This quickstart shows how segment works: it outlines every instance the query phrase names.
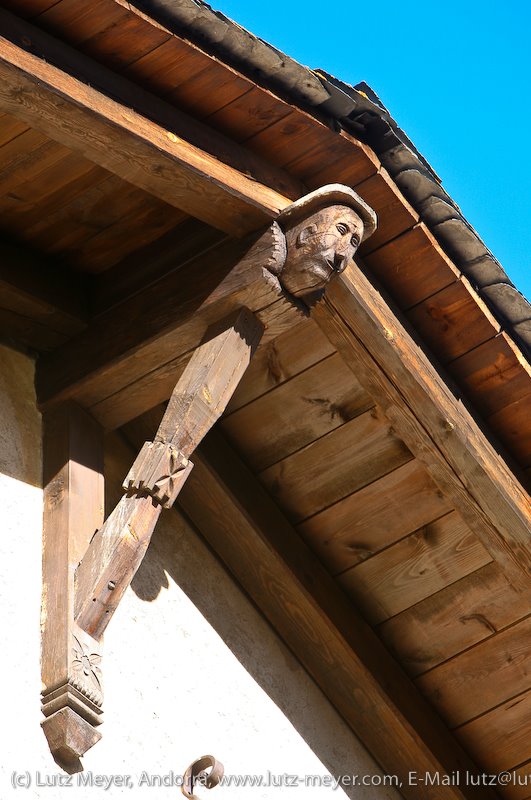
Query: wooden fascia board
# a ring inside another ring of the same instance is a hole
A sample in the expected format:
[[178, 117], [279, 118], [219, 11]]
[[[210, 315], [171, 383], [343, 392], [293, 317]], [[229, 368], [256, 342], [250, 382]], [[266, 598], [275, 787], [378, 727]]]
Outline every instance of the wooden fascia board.
[[[251, 165], [247, 174], [192, 143], [207, 140], [215, 151], [214, 140], [218, 137], [221, 145], [228, 140], [176, 110], [172, 112], [173, 127], [164, 127], [54, 65], [58, 55], [46, 53], [50, 38], [4, 11], [0, 13], [3, 34], [16, 22], [17, 35], [27, 28], [29, 42], [33, 34], [38, 36], [40, 57], [21, 48], [7, 38], [0, 38], [0, 110], [23, 120], [36, 129], [113, 173], [173, 206], [233, 235], [240, 236], [258, 228], [289, 204], [290, 200], [284, 194], [254, 178], [253, 167], [261, 160], [234, 143], [230, 143], [230, 150], [239, 166]], [[278, 184], [278, 171], [261, 161], [259, 171], [262, 176], [269, 169], [272, 184]], [[113, 86], [123, 87], [126, 81], [114, 75], [112, 81], [107, 80], [109, 94], [114, 94]], [[285, 175], [286, 190], [298, 195], [294, 181]], [[54, 44], [63, 51], [68, 51], [67, 45]], [[97, 65], [99, 77], [106, 70]], [[169, 123], [168, 115], [163, 115], [165, 123]], [[138, 95], [146, 95], [138, 88]]]
[[[406, 797], [416, 797], [417, 788], [407, 786], [409, 770], [450, 774], [453, 770], [476, 772], [475, 766], [390, 655], [385, 648], [255, 478], [215, 430], [194, 455], [194, 470], [180, 496], [178, 504], [240, 583], [339, 712], [386, 772], [398, 775], [403, 782], [402, 791]], [[155, 409], [124, 428], [125, 435], [135, 447], [150, 433], [160, 417], [160, 411]], [[466, 788], [425, 786], [426, 800], [456, 800], [468, 797]], [[491, 789], [483, 788], [476, 797], [492, 798]]]
[[337, 349], [358, 380], [378, 402], [411, 452], [425, 465], [435, 481], [502, 568], [512, 585], [531, 596], [531, 509], [529, 496], [485, 435], [463, 402], [457, 399], [437, 369], [361, 270], [354, 265], [329, 287], [325, 298], [313, 311], [312, 316]]

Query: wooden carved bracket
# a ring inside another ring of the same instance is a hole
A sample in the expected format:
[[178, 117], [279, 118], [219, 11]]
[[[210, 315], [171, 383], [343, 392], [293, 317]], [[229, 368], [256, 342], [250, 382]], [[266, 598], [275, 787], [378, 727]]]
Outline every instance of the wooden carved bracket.
[[234, 265], [203, 309], [216, 311], [216, 293], [224, 299], [224, 314], [233, 311], [233, 321], [214, 331], [195, 351], [174, 390], [154, 440], [145, 443], [124, 481], [125, 494], [103, 523], [103, 430], [82, 408], [69, 401], [44, 412], [44, 530], [42, 630], [43, 728], [55, 759], [71, 773], [82, 769], [80, 757], [99, 740], [103, 697], [101, 676], [102, 636], [142, 560], [162, 509], [172, 507], [194, 464], [189, 460], [199, 442], [222, 414], [260, 340], [264, 326], [248, 309], [241, 310], [241, 286], [266, 319], [269, 306], [281, 303], [308, 309], [334, 274], [342, 271], [362, 240], [375, 229], [375, 215], [357, 194], [347, 187], [333, 185], [313, 192], [283, 211], [275, 221], [249, 244], [243, 243]]
[[145, 443], [124, 482], [125, 494], [101, 527], [103, 491], [100, 429], [83, 410], [71, 403], [45, 415], [45, 436], [44, 441], [46, 480], [44, 522], [44, 586], [42, 650], [44, 731], [55, 759], [70, 773], [81, 770], [80, 757], [102, 737], [96, 728], [101, 722], [103, 696], [101, 666], [103, 633], [142, 560], [162, 509], [172, 507], [193, 466], [189, 458], [199, 442], [222, 414], [262, 336], [263, 326], [246, 308], [237, 313], [233, 322], [196, 349], [174, 390], [154, 441]]

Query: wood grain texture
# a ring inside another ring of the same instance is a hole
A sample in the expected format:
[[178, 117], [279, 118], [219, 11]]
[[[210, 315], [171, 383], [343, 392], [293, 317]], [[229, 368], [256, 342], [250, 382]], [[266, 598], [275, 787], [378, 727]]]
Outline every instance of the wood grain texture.
[[381, 622], [422, 600], [491, 561], [491, 557], [479, 541], [454, 511], [412, 534], [383, 551], [340, 574], [338, 579], [343, 588], [353, 597], [373, 624]]
[[[42, 30], [0, 10], [0, 17], [3, 35], [12, 42], [53, 64], [70, 76], [101, 91], [103, 95], [110, 97], [129, 109], [133, 109], [144, 117], [156, 123], [175, 136], [193, 144], [215, 158], [260, 183], [264, 183], [284, 195], [294, 198], [305, 192], [300, 182], [236, 143], [221, 133], [200, 122], [171, 103], [146, 91], [138, 81], [133, 82], [63, 41], [59, 41]], [[191, 53], [190, 45], [181, 41], [180, 45], [189, 64]], [[139, 11], [128, 5], [127, 15], [142, 16]], [[201, 54], [202, 66], [213, 62], [206, 54]], [[116, 30], [116, 52], [121, 53], [121, 40]], [[89, 44], [97, 44], [98, 33], [95, 40], [89, 40]], [[183, 62], [180, 61], [179, 73], [183, 73]], [[197, 56], [197, 50], [193, 50], [192, 62]], [[105, 0], [116, 6], [115, 0]], [[91, 21], [95, 19], [91, 9]], [[192, 63], [192, 75], [196, 71]], [[178, 42], [173, 35], [172, 42]], [[76, 21], [76, 32], [79, 26]], [[148, 24], [148, 32], [152, 26]]]
[[63, 396], [77, 395], [85, 405], [91, 407], [160, 367], [189, 352], [199, 345], [208, 327], [244, 306], [258, 312], [263, 310], [270, 326], [274, 327], [275, 317], [287, 315], [287, 323], [296, 324], [301, 318], [300, 312], [282, 299], [279, 306], [274, 305], [281, 296], [279, 287], [266, 270], [269, 259], [278, 256], [274, 246], [278, 239], [274, 224], [261, 236], [253, 236], [243, 241], [230, 241], [218, 247], [214, 261], [210, 253], [202, 254], [149, 286], [144, 292], [138, 293], [93, 320], [87, 331], [41, 363], [37, 377], [39, 402], [45, 403]]
[[492, 710], [456, 729], [456, 735], [476, 760], [478, 764], [483, 765], [487, 772], [495, 773], [520, 765], [529, 760], [530, 751], [529, 734], [529, 720], [531, 716], [531, 691], [527, 691]]
[[386, 645], [399, 660], [410, 675], [419, 675], [508, 626], [529, 613], [529, 601], [512, 587], [496, 562], [492, 562], [454, 583], [383, 623], [379, 628], [379, 633]]
[[417, 460], [412, 460], [300, 524], [298, 530], [305, 540], [319, 556], [332, 573], [341, 572], [370, 557], [389, 545], [449, 512], [452, 508], [447, 499], [434, 484], [423, 466]]
[[531, 392], [522, 397], [489, 416], [488, 421], [494, 432], [499, 435], [508, 446], [520, 464], [524, 469], [531, 466], [531, 428], [529, 424], [531, 405]]
[[450, 727], [456, 727], [526, 691], [531, 689], [531, 618], [529, 617], [504, 631], [499, 632], [418, 678], [415, 683], [423, 693], [433, 704]]
[[366, 255], [364, 260], [371, 272], [392, 296], [394, 300], [401, 309], [407, 309], [439, 291], [457, 280], [460, 274], [425, 225], [420, 222], [401, 235]]
[[227, 417], [221, 423], [227, 437], [244, 455], [246, 461], [254, 470], [261, 470], [286, 457], [374, 406], [373, 401], [359, 385], [352, 374], [337, 354], [327, 358]]
[[357, 270], [348, 270], [329, 288], [324, 302], [314, 309], [313, 317], [327, 334], [366, 389], [377, 398], [384, 412], [413, 454], [424, 463], [436, 483], [505, 571], [509, 580], [526, 593], [530, 592], [531, 556], [529, 533], [530, 506], [529, 497], [483, 434], [464, 406], [457, 401], [430, 361], [415, 343], [366, 278]]
[[290, 203], [288, 199], [231, 167], [132, 110], [124, 114], [121, 104], [4, 39], [2, 43], [0, 108], [20, 118], [38, 130], [168, 203], [226, 231], [238, 235], [256, 229]]
[[68, 683], [71, 674], [74, 597], [74, 570], [81, 559], [92, 537], [103, 521], [104, 502], [103, 461], [103, 442], [101, 429], [87, 413], [73, 404], [66, 404], [43, 416], [44, 517], [43, 542], [42, 656], [41, 663], [43, 684], [47, 694]]
[[229, 413], [245, 405], [327, 357], [334, 353], [334, 348], [313, 321], [307, 318], [302, 321], [291, 329], [280, 335], [258, 350], [228, 406]]
[[377, 173], [356, 186], [356, 190], [369, 206], [376, 212], [378, 219], [378, 227], [376, 231], [359, 249], [359, 255], [363, 257], [385, 243], [394, 238], [418, 223], [419, 218], [417, 213], [404, 197], [385, 169], [381, 166]]
[[246, 368], [263, 332], [263, 325], [245, 308], [211, 334], [195, 352], [174, 389], [153, 441], [144, 443], [124, 483], [125, 495], [95, 535], [75, 572], [75, 621], [81, 628], [97, 639], [101, 638], [144, 556], [162, 508], [170, 508], [190, 475], [193, 464], [188, 460], [201, 440], [219, 418]]
[[[407, 774], [413, 763], [420, 769], [450, 771], [454, 768], [474, 770], [464, 752], [458, 750], [439, 720], [416, 693], [373, 633], [350, 604], [253, 477], [217, 435], [211, 434], [195, 456], [196, 466], [179, 500], [181, 506], [293, 651], [329, 699], [379, 762], [384, 770], [404, 777], [404, 795], [414, 798], [417, 792], [407, 785]], [[427, 787], [423, 795], [428, 800], [467, 797], [468, 789], [461, 787]], [[128, 435], [141, 440], [145, 434], [140, 421], [128, 429]], [[476, 798], [492, 796], [487, 788], [470, 794]]]
[[409, 310], [406, 315], [425, 342], [437, 356], [438, 360], [445, 364], [459, 357], [497, 335], [500, 331], [500, 325], [489, 312], [486, 307], [472, 291], [466, 279], [462, 278]]
[[410, 460], [412, 456], [401, 440], [394, 435], [388, 423], [376, 408], [362, 414], [292, 455], [278, 462], [261, 473], [260, 480], [270, 491], [293, 522], [300, 522]]
[[24, 248], [4, 241], [0, 241], [0, 327], [4, 335], [11, 336], [39, 350], [55, 347], [85, 328], [88, 312], [82, 284], [53, 264]]
[[512, 403], [520, 400], [531, 392], [531, 367], [506, 334], [502, 333], [491, 339], [451, 362], [447, 367], [450, 373], [471, 400], [482, 415], [487, 417], [500, 411]]

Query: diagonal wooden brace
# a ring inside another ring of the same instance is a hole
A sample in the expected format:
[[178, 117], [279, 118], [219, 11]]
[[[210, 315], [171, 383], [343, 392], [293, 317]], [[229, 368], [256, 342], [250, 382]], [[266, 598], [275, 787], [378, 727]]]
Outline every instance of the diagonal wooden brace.
[[[71, 482], [49, 480], [46, 491], [45, 516], [43, 662], [43, 711], [46, 717], [43, 727], [53, 754], [59, 764], [72, 773], [81, 769], [80, 756], [101, 738], [95, 727], [101, 720], [102, 693], [100, 665], [103, 633], [142, 560], [162, 509], [171, 507], [192, 469], [191, 454], [223, 412], [247, 367], [263, 333], [263, 326], [249, 310], [242, 309], [207, 334], [207, 340], [196, 349], [174, 390], [154, 440], [144, 444], [123, 484], [125, 494], [101, 527], [94, 531], [97, 514], [77, 520], [71, 501], [76, 497], [82, 497], [87, 475], [101, 479], [101, 467], [85, 469], [70, 461], [76, 454], [64, 447], [57, 461]], [[94, 449], [94, 424], [82, 410], [70, 405], [75, 435], [68, 440], [84, 439], [84, 448]], [[48, 441], [55, 442], [56, 428], [63, 425], [63, 415], [56, 408], [48, 428]], [[90, 535], [87, 543], [86, 530], [74, 541], [75, 528], [87, 522]], [[62, 528], [57, 530], [58, 512], [65, 518]]]

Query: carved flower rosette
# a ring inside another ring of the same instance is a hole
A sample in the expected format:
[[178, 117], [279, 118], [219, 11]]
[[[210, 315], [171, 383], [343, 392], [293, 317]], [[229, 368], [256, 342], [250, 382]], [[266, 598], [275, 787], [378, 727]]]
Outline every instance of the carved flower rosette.
[[103, 700], [103, 695], [101, 674], [101, 670], [99, 666], [101, 662], [101, 655], [93, 650], [90, 644], [81, 640], [81, 638], [73, 634], [73, 640], [70, 683], [80, 692], [97, 705], [101, 707]]

